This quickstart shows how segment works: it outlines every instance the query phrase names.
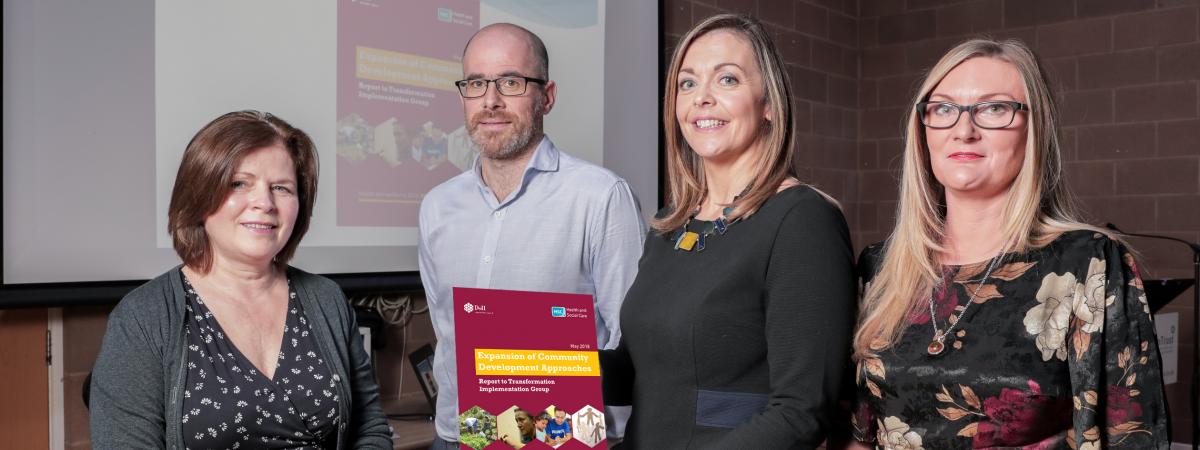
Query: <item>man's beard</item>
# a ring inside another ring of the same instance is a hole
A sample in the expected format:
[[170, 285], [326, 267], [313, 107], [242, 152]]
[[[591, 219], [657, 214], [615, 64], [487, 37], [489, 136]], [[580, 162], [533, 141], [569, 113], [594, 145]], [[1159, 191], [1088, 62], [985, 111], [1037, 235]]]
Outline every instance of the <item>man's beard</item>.
[[[512, 159], [521, 155], [523, 150], [528, 146], [535, 135], [541, 135], [543, 126], [542, 120], [543, 109], [540, 103], [535, 103], [530, 125], [526, 126], [520, 122], [518, 116], [504, 111], [495, 112], [491, 111], [485, 111], [478, 113], [470, 119], [468, 129], [470, 137], [485, 157], [498, 160]], [[490, 136], [479, 130], [479, 125], [482, 120], [500, 118], [509, 121], [514, 127], [511, 134], [505, 139], [500, 142], [493, 142], [501, 136], [494, 134]]]

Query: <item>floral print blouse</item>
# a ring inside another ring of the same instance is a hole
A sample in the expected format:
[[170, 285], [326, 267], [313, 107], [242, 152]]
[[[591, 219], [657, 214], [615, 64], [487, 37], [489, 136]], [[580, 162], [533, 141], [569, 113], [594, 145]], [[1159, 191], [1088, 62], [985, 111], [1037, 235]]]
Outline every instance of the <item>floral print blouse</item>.
[[[1024, 253], [1003, 255], [986, 278], [989, 262], [946, 267], [942, 283], [931, 295], [932, 308], [920, 308], [907, 316], [908, 326], [899, 341], [873, 358], [858, 361], [856, 399], [852, 421], [854, 438], [888, 449], [1020, 448], [1031, 449], [1168, 449], [1169, 434], [1160, 359], [1154, 327], [1134, 258], [1121, 244], [1093, 231], [1065, 232], [1047, 246]], [[868, 284], [880, 261], [878, 245], [867, 249], [859, 261]], [[962, 312], [939, 354], [930, 354], [935, 324], [942, 331]], [[936, 312], [936, 321], [931, 324], [930, 309]]]

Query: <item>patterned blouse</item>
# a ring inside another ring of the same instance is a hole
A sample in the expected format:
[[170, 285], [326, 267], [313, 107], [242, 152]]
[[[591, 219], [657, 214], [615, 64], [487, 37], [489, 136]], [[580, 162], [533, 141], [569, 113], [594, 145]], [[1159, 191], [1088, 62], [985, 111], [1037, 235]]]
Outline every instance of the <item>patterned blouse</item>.
[[226, 337], [221, 326], [185, 276], [187, 318], [185, 326], [187, 345], [187, 370], [183, 402], [182, 429], [185, 446], [189, 449], [283, 448], [294, 449], [334, 448], [341, 414], [338, 409], [336, 381], [318, 350], [296, 292], [289, 281], [288, 312], [274, 379], [266, 378]]
[[[1025, 253], [1004, 255], [985, 278], [989, 262], [945, 267], [944, 282], [931, 295], [932, 308], [921, 308], [908, 315], [908, 327], [894, 347], [880, 351], [878, 357], [858, 361], [856, 406], [852, 419], [854, 438], [888, 449], [1024, 448], [1029, 449], [1168, 449], [1169, 437], [1159, 352], [1151, 316], [1134, 259], [1122, 245], [1090, 230], [1063, 233], [1049, 245]], [[867, 283], [879, 267], [879, 244], [866, 250], [859, 261]], [[939, 354], [934, 343], [934, 326], [943, 331], [962, 312]], [[936, 310], [936, 321], [931, 325], [930, 310]]]

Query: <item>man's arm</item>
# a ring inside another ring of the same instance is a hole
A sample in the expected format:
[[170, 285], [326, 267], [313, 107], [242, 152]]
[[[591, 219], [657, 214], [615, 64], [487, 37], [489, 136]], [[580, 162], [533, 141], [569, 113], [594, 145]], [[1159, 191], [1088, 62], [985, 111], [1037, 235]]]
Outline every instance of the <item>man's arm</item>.
[[595, 300], [596, 311], [604, 329], [598, 331], [598, 344], [600, 349], [615, 348], [620, 339], [619, 317], [621, 304], [626, 292], [636, 276], [638, 261], [641, 255], [647, 228], [641, 216], [639, 205], [625, 180], [619, 180], [611, 186], [601, 207], [596, 208], [589, 221], [589, 243], [591, 250], [591, 277], [595, 290]]

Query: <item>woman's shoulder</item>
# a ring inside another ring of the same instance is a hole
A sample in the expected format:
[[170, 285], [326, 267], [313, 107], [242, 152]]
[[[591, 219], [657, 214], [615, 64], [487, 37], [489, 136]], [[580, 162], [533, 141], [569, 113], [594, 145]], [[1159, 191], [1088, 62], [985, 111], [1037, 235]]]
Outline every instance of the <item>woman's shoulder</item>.
[[1076, 229], [1062, 232], [1046, 246], [1034, 251], [1044, 253], [1046, 257], [1051, 257], [1065, 261], [1086, 260], [1093, 258], [1104, 258], [1111, 254], [1123, 255], [1128, 251], [1123, 241], [1100, 231], [1089, 229]]
[[834, 198], [814, 187], [806, 184], [797, 184], [780, 191], [769, 199], [759, 211], [772, 211], [781, 217], [788, 216], [800, 216], [809, 221], [820, 221], [845, 222], [844, 215], [840, 205]]
[[135, 319], [139, 320], [164, 320], [171, 317], [171, 312], [182, 307], [182, 296], [176, 295], [182, 291], [181, 266], [177, 266], [133, 289], [120, 300], [110, 316], [110, 320], [116, 319], [121, 320]]

